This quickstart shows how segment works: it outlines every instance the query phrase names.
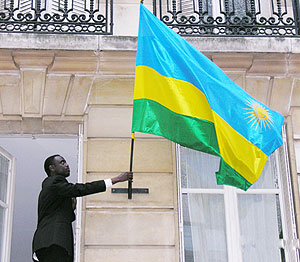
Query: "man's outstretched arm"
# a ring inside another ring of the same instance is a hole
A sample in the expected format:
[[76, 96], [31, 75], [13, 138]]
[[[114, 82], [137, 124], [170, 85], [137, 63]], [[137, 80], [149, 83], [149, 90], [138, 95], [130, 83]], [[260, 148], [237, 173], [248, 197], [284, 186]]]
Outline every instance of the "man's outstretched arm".
[[58, 195], [62, 197], [78, 197], [87, 195], [106, 191], [106, 188], [110, 187], [110, 182], [111, 184], [112, 185], [121, 182], [132, 180], [132, 172], [125, 172], [121, 174], [120, 175], [110, 179], [102, 180], [95, 181], [83, 184], [79, 183], [75, 184], [70, 183], [62, 176], [56, 176], [52, 188], [55, 192]]

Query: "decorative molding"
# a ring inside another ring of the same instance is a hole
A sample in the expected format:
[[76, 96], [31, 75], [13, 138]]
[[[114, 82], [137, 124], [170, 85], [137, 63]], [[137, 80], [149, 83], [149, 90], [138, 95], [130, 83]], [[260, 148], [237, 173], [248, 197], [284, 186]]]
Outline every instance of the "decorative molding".
[[39, 50], [33, 51], [34, 50], [30, 50], [26, 51], [16, 51], [12, 52], [12, 56], [16, 64], [21, 68], [36, 68], [40, 69], [42, 68], [46, 68], [53, 63], [54, 56], [54, 52], [52, 51], [43, 51]]
[[28, 70], [21, 68], [21, 81], [22, 93], [21, 98], [22, 104], [22, 116], [27, 117], [42, 117], [43, 102], [44, 98], [44, 93], [46, 77], [46, 69], [38, 69], [34, 70], [30, 69]]

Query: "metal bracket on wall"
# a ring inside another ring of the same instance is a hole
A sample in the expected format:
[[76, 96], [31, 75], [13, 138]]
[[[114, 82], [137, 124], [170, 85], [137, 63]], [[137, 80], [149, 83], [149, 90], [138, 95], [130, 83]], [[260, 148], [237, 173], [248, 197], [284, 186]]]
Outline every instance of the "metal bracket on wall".
[[[149, 194], [149, 189], [147, 188], [132, 188], [132, 193], [135, 194]], [[112, 188], [111, 191], [111, 193], [121, 193], [128, 194], [128, 188]]]

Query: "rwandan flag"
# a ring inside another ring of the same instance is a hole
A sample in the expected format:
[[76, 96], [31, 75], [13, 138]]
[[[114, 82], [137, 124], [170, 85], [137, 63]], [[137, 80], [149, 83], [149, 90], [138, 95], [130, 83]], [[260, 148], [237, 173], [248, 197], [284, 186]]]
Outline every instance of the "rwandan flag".
[[281, 129], [284, 119], [282, 115], [271, 110], [250, 96], [225, 75], [221, 69], [159, 20], [141, 4], [136, 65], [135, 89], [134, 93], [132, 130], [162, 136], [183, 146], [218, 156], [221, 158], [219, 170], [216, 175], [218, 184], [227, 184], [246, 190], [258, 179], [270, 154], [282, 144]]

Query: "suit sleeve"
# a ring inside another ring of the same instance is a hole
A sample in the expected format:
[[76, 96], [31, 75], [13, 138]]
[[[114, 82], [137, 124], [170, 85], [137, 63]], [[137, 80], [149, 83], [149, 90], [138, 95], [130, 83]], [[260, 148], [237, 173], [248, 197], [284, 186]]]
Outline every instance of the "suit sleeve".
[[106, 191], [106, 186], [104, 180], [95, 181], [88, 183], [83, 184], [79, 183], [73, 184], [68, 182], [65, 178], [61, 176], [57, 176], [53, 182], [52, 187], [53, 190], [55, 190], [56, 194], [62, 197], [78, 197], [87, 195]]

